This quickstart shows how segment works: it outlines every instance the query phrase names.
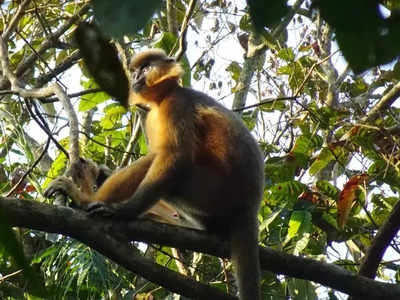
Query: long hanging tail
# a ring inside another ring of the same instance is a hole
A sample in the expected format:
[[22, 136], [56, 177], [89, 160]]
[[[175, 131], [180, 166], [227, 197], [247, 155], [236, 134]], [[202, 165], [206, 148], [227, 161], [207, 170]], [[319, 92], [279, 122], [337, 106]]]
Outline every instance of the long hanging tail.
[[258, 234], [257, 221], [255, 216], [246, 216], [238, 222], [231, 234], [231, 257], [239, 288], [240, 300], [261, 300], [260, 283], [260, 268], [258, 242]]

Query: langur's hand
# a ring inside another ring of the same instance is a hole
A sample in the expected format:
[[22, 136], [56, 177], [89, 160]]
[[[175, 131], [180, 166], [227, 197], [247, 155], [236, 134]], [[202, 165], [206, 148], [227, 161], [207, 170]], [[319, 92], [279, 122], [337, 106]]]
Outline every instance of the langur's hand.
[[51, 198], [52, 197], [57, 195], [55, 194], [61, 194], [65, 196], [69, 196], [69, 194], [70, 188], [73, 184], [70, 178], [62, 176], [61, 176], [52, 181], [48, 186], [44, 192], [44, 196], [47, 198]]
[[89, 204], [88, 205], [86, 209], [86, 210], [89, 216], [95, 216], [108, 217], [112, 217], [116, 216], [116, 210], [113, 205], [102, 203], [104, 202], [93, 202]]

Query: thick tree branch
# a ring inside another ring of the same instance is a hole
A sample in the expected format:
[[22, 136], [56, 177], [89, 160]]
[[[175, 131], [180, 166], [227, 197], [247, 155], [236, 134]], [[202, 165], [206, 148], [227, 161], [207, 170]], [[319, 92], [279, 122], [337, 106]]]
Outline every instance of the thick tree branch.
[[179, 293], [188, 297], [207, 300], [210, 299], [233, 300], [238, 298], [226, 294], [219, 290], [195, 281], [175, 272], [156, 264], [149, 259], [137, 254], [123, 235], [117, 231], [124, 226], [119, 223], [116, 228], [111, 220], [88, 218], [85, 213], [66, 207], [49, 205], [32, 201], [0, 197], [0, 210], [6, 212], [11, 226], [25, 227], [48, 232], [59, 233], [72, 237], [86, 244], [127, 269], [165, 287], [173, 292]]
[[260, 42], [260, 38], [253, 33], [251, 33], [248, 40], [248, 50], [244, 59], [243, 67], [240, 73], [238, 83], [236, 87], [238, 91], [235, 93], [232, 106], [232, 110], [240, 113], [246, 105], [247, 97], [248, 92], [250, 88], [250, 84], [253, 77], [254, 73], [257, 68], [257, 65], [263, 65], [265, 60], [265, 55], [261, 55], [262, 51], [258, 50], [258, 46], [264, 46], [265, 44]]
[[70, 147], [70, 162], [71, 164], [80, 162], [79, 161], [79, 124], [77, 116], [72, 104], [67, 94], [63, 91], [59, 85], [55, 84], [55, 94], [62, 104], [64, 109], [65, 110], [69, 120], [70, 134], [69, 133]]
[[400, 82], [399, 82], [393, 86], [390, 91], [383, 95], [376, 105], [372, 108], [362, 120], [362, 121], [366, 123], [366, 122], [370, 123], [377, 119], [381, 113], [394, 103], [400, 96]]
[[365, 276], [370, 278], [374, 278], [379, 265], [387, 248], [397, 233], [400, 228], [400, 201], [398, 201], [393, 209], [392, 213], [387, 220], [383, 223], [372, 242], [362, 263], [359, 272], [360, 275]]
[[[257, 68], [257, 65], [264, 65], [265, 58], [264, 54], [267, 48], [267, 41], [261, 41], [261, 37], [253, 33], [251, 33], [248, 40], [248, 49], [244, 60], [243, 67], [240, 74], [238, 83], [237, 88], [238, 92], [235, 93], [233, 102], [232, 106], [232, 110], [239, 113], [246, 108], [245, 107], [247, 100], [247, 96], [254, 73]], [[297, 0], [288, 14], [280, 24], [276, 27], [272, 34], [270, 38], [272, 40], [276, 40], [293, 17], [304, 1], [305, 0]]]
[[[397, 233], [400, 228], [400, 201], [398, 201], [393, 209], [392, 213], [389, 217], [380, 228], [372, 242], [364, 258], [359, 271], [359, 275], [364, 276], [370, 278], [374, 278], [377, 270], [385, 252], [390, 243], [393, 239]], [[362, 297], [350, 297], [349, 300], [362, 300]]]
[[[204, 232], [141, 220], [127, 222], [119, 222], [106, 219], [89, 218], [82, 212], [65, 207], [51, 205], [25, 200], [6, 198], [0, 197], [0, 209], [6, 212], [12, 226], [24, 227], [43, 231], [63, 234], [77, 239], [92, 247], [128, 269], [171, 290], [190, 297], [196, 285], [195, 295], [199, 300], [198, 292], [203, 291], [209, 298], [201, 297], [200, 299], [235, 299], [230, 296], [218, 296], [214, 297], [209, 294], [213, 289], [190, 280], [160, 266], [154, 266], [153, 262], [145, 260], [140, 256], [135, 256], [133, 250], [127, 245], [126, 240], [132, 240], [156, 243], [178, 248], [204, 252], [213, 255], [224, 257], [229, 256], [229, 247], [227, 243], [222, 243], [216, 236], [211, 236]], [[317, 282], [347, 294], [366, 299], [400, 299], [400, 287], [394, 284], [378, 282], [347, 271], [338, 266], [295, 256], [265, 248], [260, 248], [261, 265], [264, 270]]]

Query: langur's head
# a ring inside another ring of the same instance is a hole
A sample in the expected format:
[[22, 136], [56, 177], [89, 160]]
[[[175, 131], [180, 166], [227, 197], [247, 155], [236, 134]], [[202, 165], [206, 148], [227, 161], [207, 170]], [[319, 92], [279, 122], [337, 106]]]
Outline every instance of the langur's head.
[[168, 57], [164, 51], [160, 49], [151, 49], [138, 54], [133, 57], [129, 68], [132, 74], [132, 87], [134, 92], [139, 93], [146, 87], [152, 87], [166, 80], [173, 80], [177, 81], [183, 73], [183, 70], [181, 66], [174, 58]]

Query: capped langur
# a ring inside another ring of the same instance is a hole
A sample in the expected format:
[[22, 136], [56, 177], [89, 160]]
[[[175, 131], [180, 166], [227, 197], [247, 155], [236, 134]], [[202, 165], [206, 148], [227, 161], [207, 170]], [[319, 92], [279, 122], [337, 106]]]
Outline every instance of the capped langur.
[[45, 195], [50, 195], [58, 191], [64, 192], [76, 201], [89, 207], [89, 213], [109, 215], [119, 219], [131, 219], [139, 217], [149, 210], [161, 199], [170, 205], [195, 228], [203, 229], [216, 234], [231, 243], [231, 255], [238, 282], [240, 300], [260, 300], [260, 275], [258, 241], [257, 215], [263, 192], [264, 182], [263, 159], [257, 143], [240, 119], [230, 111], [205, 94], [179, 85], [179, 80], [183, 72], [180, 64], [160, 50], [149, 50], [135, 56], [130, 64], [131, 80], [128, 104], [146, 106], [150, 109], [146, 119], [146, 131], [148, 138], [149, 153], [132, 164], [108, 177], [94, 194], [85, 195], [62, 179], [55, 180], [49, 187]]

